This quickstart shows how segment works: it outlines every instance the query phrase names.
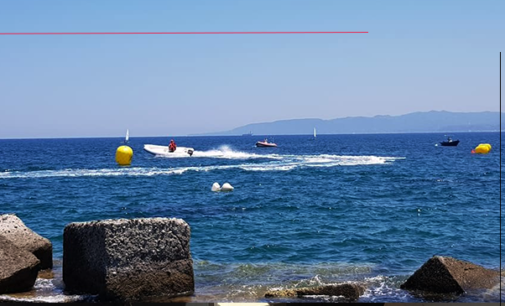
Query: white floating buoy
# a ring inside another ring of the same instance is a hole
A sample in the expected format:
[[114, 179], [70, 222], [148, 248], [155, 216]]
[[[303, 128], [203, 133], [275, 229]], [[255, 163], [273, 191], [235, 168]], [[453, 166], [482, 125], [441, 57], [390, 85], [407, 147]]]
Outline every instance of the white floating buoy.
[[233, 191], [234, 187], [232, 186], [228, 183], [224, 183], [222, 186], [221, 191]]
[[220, 183], [215, 182], [212, 186], [211, 190], [215, 192], [218, 191], [222, 190], [221, 189], [220, 185], [218, 184]]

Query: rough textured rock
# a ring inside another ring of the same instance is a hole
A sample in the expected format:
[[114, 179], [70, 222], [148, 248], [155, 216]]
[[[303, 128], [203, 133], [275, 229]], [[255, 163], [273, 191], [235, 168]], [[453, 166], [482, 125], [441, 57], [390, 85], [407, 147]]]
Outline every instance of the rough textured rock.
[[304, 288], [290, 289], [270, 291], [266, 292], [265, 297], [302, 297], [308, 295], [317, 295], [338, 296], [342, 296], [351, 301], [359, 300], [359, 296], [363, 294], [365, 289], [363, 285], [352, 283], [344, 283], [346, 284], [330, 285], [322, 286], [310, 288]]
[[180, 219], [153, 218], [151, 219], [130, 219], [108, 220], [69, 224], [64, 228], [63, 279], [66, 290], [81, 293], [99, 294], [103, 298], [113, 300], [142, 300], [150, 297], [163, 296], [191, 295], [194, 291], [194, 283], [193, 264], [189, 248], [190, 236], [190, 229], [187, 223]]
[[23, 292], [31, 290], [37, 277], [38, 272], [40, 269], [40, 261], [31, 253], [19, 248], [7, 238], [0, 234], [0, 294], [7, 293]]
[[436, 293], [455, 293], [460, 294], [472, 289], [486, 289], [491, 288], [499, 283], [499, 272], [487, 269], [469, 262], [459, 260], [449, 257], [435, 256], [430, 259], [413, 274], [405, 283], [401, 285], [401, 289], [414, 290], [418, 290]]
[[50, 241], [34, 232], [25, 225], [22, 220], [13, 214], [0, 215], [0, 235], [3, 235], [18, 247], [35, 255], [40, 261], [40, 265], [41, 269], [45, 269], [52, 268], [53, 264], [52, 259], [52, 245]]

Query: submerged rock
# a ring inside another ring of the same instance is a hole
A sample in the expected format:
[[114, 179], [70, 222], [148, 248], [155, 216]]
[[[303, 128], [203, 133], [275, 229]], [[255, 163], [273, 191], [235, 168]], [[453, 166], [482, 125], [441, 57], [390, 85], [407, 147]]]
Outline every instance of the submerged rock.
[[463, 261], [450, 257], [435, 256], [430, 259], [413, 274], [405, 283], [401, 285], [401, 289], [414, 290], [418, 290], [436, 293], [455, 293], [460, 294], [472, 289], [489, 289], [499, 283], [499, 272], [482, 267], [469, 262]]
[[3, 235], [18, 247], [31, 253], [37, 257], [40, 261], [40, 268], [45, 269], [52, 268], [53, 264], [52, 259], [52, 245], [50, 241], [34, 232], [23, 223], [23, 221], [13, 214], [0, 215], [0, 235]]
[[268, 291], [265, 293], [265, 297], [301, 297], [309, 295], [317, 295], [338, 296], [342, 296], [351, 301], [358, 300], [360, 296], [364, 293], [365, 289], [362, 285], [354, 283], [344, 283], [346, 284], [330, 285], [322, 286], [310, 288], [303, 288], [291, 289]]
[[154, 297], [163, 296], [191, 295], [194, 291], [194, 282], [193, 265], [189, 247], [190, 237], [190, 229], [187, 223], [180, 219], [158, 218], [148, 218], [144, 219], [126, 219], [98, 221], [79, 223], [72, 223], [66, 226], [64, 231], [63, 278], [66, 290], [80, 293], [99, 294], [101, 298], [112, 300], [141, 300]]
[[1, 234], [0, 237], [0, 294], [7, 293], [23, 292], [31, 290], [35, 282], [38, 272], [40, 269], [40, 262], [33, 254], [18, 247], [12, 242]]

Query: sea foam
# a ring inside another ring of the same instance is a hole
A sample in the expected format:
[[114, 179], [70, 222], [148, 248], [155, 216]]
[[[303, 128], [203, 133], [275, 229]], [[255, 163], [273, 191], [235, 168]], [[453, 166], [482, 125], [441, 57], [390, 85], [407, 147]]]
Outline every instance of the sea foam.
[[265, 155], [253, 154], [231, 151], [219, 150], [202, 152], [203, 155], [207, 154], [209, 158], [216, 158], [239, 159], [247, 160], [253, 158], [263, 158], [268, 160], [262, 162], [258, 162], [223, 165], [199, 166], [177, 167], [170, 168], [150, 167], [109, 168], [95, 169], [73, 169], [24, 171], [0, 172], [0, 179], [27, 178], [66, 177], [104, 177], [127, 176], [139, 177], [146, 176], [173, 175], [179, 175], [189, 172], [205, 172], [219, 170], [240, 169], [246, 171], [288, 171], [299, 168], [322, 167], [350, 166], [369, 165], [379, 165], [388, 164], [403, 158], [399, 157], [363, 156], [354, 156], [332, 155], [325, 154], [319, 155], [285, 155], [269, 154]]

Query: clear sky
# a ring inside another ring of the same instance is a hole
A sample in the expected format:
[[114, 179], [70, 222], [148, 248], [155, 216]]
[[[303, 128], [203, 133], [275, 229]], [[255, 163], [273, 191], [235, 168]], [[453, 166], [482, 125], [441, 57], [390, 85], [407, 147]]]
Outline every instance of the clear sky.
[[398, 115], [418, 111], [441, 110], [470, 112], [499, 110], [499, 51], [505, 52], [505, 1], [449, 1], [416, 1], [254, 0], [134, 1], [0, 0], [0, 32], [221, 31], [369, 31], [368, 34], [263, 35], [145, 35], [53, 36], [0, 36], [0, 138], [79, 137], [123, 136], [128, 127], [131, 136], [170, 136], [222, 131], [251, 123], [300, 118], [330, 119], [352, 116]]

